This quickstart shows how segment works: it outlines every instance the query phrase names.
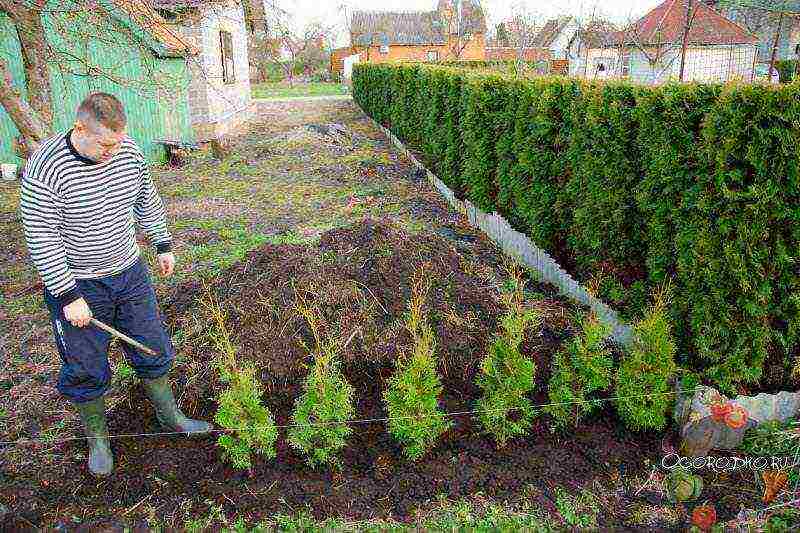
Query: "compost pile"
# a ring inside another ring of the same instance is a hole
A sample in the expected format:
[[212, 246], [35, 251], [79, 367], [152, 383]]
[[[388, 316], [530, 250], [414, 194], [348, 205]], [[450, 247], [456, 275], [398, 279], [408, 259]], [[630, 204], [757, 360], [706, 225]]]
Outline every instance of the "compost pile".
[[[463, 255], [447, 240], [433, 234], [412, 235], [384, 220], [364, 219], [360, 224], [323, 233], [318, 246], [266, 244], [209, 282], [189, 281], [178, 288], [165, 310], [172, 329], [187, 334], [179, 350], [185, 359], [198, 365], [211, 364], [216, 348], [209, 334], [210, 321], [202, 304], [210, 295], [226, 313], [226, 325], [241, 361], [252, 362], [259, 371], [267, 400], [279, 421], [287, 418], [312, 358], [306, 346], [314, 346], [314, 336], [295, 306], [299, 301], [318, 310], [323, 319], [322, 335], [340, 340], [340, 359], [344, 373], [357, 392], [358, 416], [367, 418], [381, 416], [380, 393], [398, 355], [412, 343], [403, 323], [415, 276], [421, 276], [431, 285], [426, 303], [429, 320], [436, 334], [438, 363], [445, 387], [445, 402], [447, 409], [464, 410], [479, 393], [472, 382], [504, 311], [500, 298], [503, 270], [491, 250], [483, 244], [474, 247], [481, 260]], [[545, 317], [543, 331], [532, 332], [524, 350], [535, 358], [549, 357], [563, 336], [570, 334], [570, 318], [561, 302], [550, 300], [530, 301]], [[185, 402], [211, 397], [221, 386], [213, 377], [186, 390]], [[544, 372], [538, 378], [544, 391]], [[546, 371], [546, 359], [537, 366]]]

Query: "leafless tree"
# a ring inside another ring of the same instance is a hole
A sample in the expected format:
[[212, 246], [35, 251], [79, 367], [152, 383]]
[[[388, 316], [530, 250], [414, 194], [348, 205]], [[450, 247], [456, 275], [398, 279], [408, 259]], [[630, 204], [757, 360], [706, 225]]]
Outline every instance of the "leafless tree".
[[446, 0], [440, 2], [437, 15], [432, 23], [439, 27], [448, 44], [448, 50], [451, 57], [456, 60], [460, 60], [464, 52], [477, 33], [485, 32], [485, 15], [481, 6], [473, 4], [469, 5], [469, 12], [465, 15], [463, 7], [463, 0]]
[[294, 84], [296, 72], [301, 69], [306, 73], [317, 71], [324, 67], [329, 57], [331, 39], [333, 34], [333, 27], [325, 26], [318, 22], [308, 23], [302, 31], [294, 30], [294, 21], [288, 13], [275, 11], [270, 21], [271, 37], [265, 40], [264, 47], [258, 52], [280, 68], [290, 85]]
[[534, 47], [534, 42], [541, 25], [542, 15], [529, 9], [528, 5], [524, 3], [517, 3], [512, 8], [512, 18], [504, 24], [508, 37], [509, 45], [515, 48], [516, 64], [516, 73], [523, 74], [525, 70], [526, 60], [526, 51]]

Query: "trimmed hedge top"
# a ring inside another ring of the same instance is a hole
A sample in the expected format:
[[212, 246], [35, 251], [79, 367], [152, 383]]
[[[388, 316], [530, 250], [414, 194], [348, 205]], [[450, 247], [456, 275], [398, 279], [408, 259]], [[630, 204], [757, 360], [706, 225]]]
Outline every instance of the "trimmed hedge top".
[[679, 359], [702, 373], [706, 380], [731, 393], [745, 383], [785, 387], [800, 344], [800, 84], [781, 86], [738, 84], [716, 85], [682, 84], [644, 87], [622, 82], [594, 83], [559, 77], [526, 80], [447, 67], [412, 64], [361, 64], [354, 69], [354, 97], [363, 110], [418, 151], [440, 178], [459, 195], [487, 212], [497, 211], [584, 281], [597, 280], [605, 297], [634, 317], [642, 312], [647, 293], [668, 282], [672, 292], [671, 316], [681, 341]]

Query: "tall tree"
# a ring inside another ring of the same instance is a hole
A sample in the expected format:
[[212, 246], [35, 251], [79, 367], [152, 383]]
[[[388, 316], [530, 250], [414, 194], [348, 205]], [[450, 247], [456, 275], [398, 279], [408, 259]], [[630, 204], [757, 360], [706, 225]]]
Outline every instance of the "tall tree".
[[0, 0], [0, 13], [9, 17], [16, 31], [16, 35], [21, 45], [23, 63], [26, 80], [27, 98], [23, 98], [21, 91], [14, 87], [9, 66], [4, 58], [0, 56], [0, 77], [4, 82], [0, 87], [0, 102], [22, 134], [23, 142], [20, 146], [24, 146], [22, 155], [26, 155], [37, 148], [40, 142], [51, 133], [53, 112], [50, 82], [47, 61], [49, 51], [41, 18], [41, 13], [45, 6], [46, 0]]

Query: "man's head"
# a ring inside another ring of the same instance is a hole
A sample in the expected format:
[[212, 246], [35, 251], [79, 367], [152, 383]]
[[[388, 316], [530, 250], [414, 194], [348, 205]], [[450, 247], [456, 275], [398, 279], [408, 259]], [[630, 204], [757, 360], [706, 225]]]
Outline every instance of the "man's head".
[[108, 161], [118, 151], [125, 136], [127, 119], [121, 102], [112, 95], [100, 92], [91, 94], [85, 98], [78, 108], [76, 120], [73, 131], [77, 147], [81, 153], [90, 159], [100, 162]]

